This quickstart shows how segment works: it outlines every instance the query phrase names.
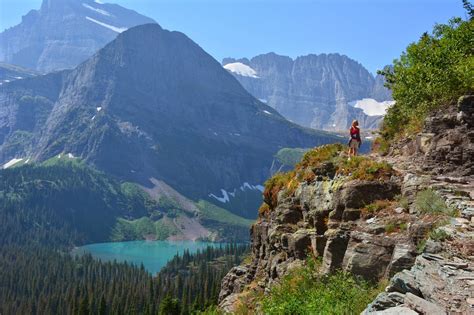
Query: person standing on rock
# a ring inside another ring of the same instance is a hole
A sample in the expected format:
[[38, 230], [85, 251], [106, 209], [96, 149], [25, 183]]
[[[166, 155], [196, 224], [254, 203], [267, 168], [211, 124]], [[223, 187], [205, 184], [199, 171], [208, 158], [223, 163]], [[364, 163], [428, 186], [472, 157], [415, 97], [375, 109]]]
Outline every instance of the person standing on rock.
[[350, 130], [350, 139], [348, 144], [349, 146], [349, 161], [351, 158], [351, 156], [356, 156], [359, 148], [360, 148], [362, 142], [361, 141], [360, 133], [359, 124], [357, 120], [353, 120]]

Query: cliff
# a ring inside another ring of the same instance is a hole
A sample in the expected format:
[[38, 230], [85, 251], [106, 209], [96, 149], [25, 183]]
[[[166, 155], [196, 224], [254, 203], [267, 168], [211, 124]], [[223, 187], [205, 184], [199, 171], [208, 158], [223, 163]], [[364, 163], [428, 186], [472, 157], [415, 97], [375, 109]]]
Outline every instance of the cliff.
[[472, 311], [474, 302], [471, 296], [474, 277], [474, 219], [474, 191], [472, 150], [473, 146], [472, 128], [474, 103], [472, 95], [460, 99], [459, 103], [433, 113], [426, 119], [423, 130], [414, 137], [393, 143], [388, 156], [373, 155], [354, 158], [348, 162], [342, 147], [335, 145], [319, 147], [308, 153], [292, 172], [278, 175], [267, 182], [264, 197], [265, 202], [261, 208], [258, 220], [251, 228], [252, 253], [250, 262], [232, 269], [224, 279], [220, 296], [220, 308], [227, 312], [237, 312], [241, 303], [254, 304], [253, 309], [259, 314], [258, 300], [248, 298], [250, 292], [270, 293], [293, 270], [297, 270], [306, 264], [308, 256], [312, 256], [321, 262], [319, 273], [326, 274], [341, 270], [373, 282], [390, 279], [389, 285], [365, 310], [364, 315], [386, 310], [384, 314], [393, 314], [398, 311], [404, 314], [466, 314]]

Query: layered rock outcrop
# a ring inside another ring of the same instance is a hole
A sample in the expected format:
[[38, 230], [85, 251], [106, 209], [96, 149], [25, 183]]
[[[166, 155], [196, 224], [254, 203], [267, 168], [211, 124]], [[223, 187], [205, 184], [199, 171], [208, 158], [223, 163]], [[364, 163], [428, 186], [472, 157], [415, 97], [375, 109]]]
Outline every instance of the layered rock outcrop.
[[[308, 255], [319, 257], [322, 262], [320, 272], [327, 273], [340, 269], [372, 281], [391, 279], [390, 284], [364, 312], [364, 314], [469, 314], [474, 311], [474, 218], [474, 183], [471, 170], [473, 156], [464, 155], [472, 146], [472, 139], [469, 135], [472, 121], [471, 97], [461, 99], [458, 107], [451, 107], [444, 116], [437, 112], [428, 121], [440, 119], [424, 154], [414, 138], [411, 144], [407, 142], [398, 149], [413, 145], [416, 149], [410, 154], [402, 150], [387, 157], [370, 156], [369, 159], [393, 163], [394, 169], [390, 177], [354, 180], [354, 174], [334, 167], [328, 167], [328, 163], [304, 170], [305, 180], [301, 180], [292, 193], [290, 181], [278, 194], [276, 203], [265, 197], [268, 207], [263, 207], [258, 220], [251, 229], [252, 249], [252, 263], [232, 269], [224, 279], [219, 299], [221, 309], [233, 313], [241, 295], [250, 290], [267, 292], [295, 267], [304, 265]], [[449, 214], [423, 210], [420, 204], [419, 192], [428, 192], [434, 196], [433, 202], [441, 200], [447, 207]], [[440, 175], [438, 170], [423, 171], [436, 156], [444, 158], [439, 167], [445, 167], [450, 176]], [[463, 143], [461, 159], [451, 159], [452, 155], [438, 153], [447, 145], [454, 151]], [[447, 120], [451, 121], [452, 117], [457, 117], [454, 124], [444, 124]], [[464, 132], [464, 138], [457, 137]]]

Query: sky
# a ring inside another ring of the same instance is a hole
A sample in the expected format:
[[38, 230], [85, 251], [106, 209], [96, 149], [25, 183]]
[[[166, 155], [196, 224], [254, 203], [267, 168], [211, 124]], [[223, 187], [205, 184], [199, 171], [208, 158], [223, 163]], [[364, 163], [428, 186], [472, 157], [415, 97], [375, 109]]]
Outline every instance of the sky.
[[[337, 53], [344, 54], [358, 61], [373, 73], [390, 63], [399, 56], [409, 43], [416, 41], [423, 32], [430, 31], [435, 23], [445, 23], [453, 16], [466, 17], [460, 0], [102, 0], [105, 2], [116, 3], [153, 18], [164, 28], [183, 32], [219, 61], [226, 57], [251, 57], [264, 53], [273, 52], [295, 58], [300, 55], [327, 53]], [[0, 0], [0, 30], [16, 25], [29, 10], [39, 8], [42, 0]]]

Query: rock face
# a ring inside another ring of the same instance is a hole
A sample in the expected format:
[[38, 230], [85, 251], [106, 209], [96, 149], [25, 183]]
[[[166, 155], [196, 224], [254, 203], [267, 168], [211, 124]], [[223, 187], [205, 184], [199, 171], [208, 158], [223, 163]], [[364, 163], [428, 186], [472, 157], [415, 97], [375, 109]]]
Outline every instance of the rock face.
[[395, 144], [391, 150], [390, 155], [395, 157], [399, 156], [410, 164], [419, 166], [419, 170], [423, 172], [438, 175], [459, 177], [460, 176], [474, 176], [474, 95], [468, 95], [460, 98], [457, 104], [440, 109], [426, 119], [423, 130], [417, 135], [415, 139], [411, 139]]
[[[91, 58], [72, 71], [68, 70], [4, 84], [0, 92], [0, 160], [4, 163], [14, 158], [23, 157], [39, 160], [44, 160], [62, 153], [71, 153], [120, 178], [137, 182], [149, 188], [154, 186], [152, 178], [163, 181], [176, 190], [193, 200], [205, 199], [216, 201], [210, 195], [240, 187], [241, 191], [263, 182], [269, 173], [274, 154], [282, 147], [309, 147], [339, 140], [334, 135], [302, 128], [286, 120], [273, 109], [251, 96], [220, 64], [182, 33], [166, 31], [156, 24], [146, 24], [126, 31]], [[226, 192], [220, 205], [225, 206], [229, 196]], [[255, 210], [258, 204], [246, 205]]]
[[[239, 270], [244, 270], [241, 277], [231, 271], [223, 282], [219, 305], [226, 311], [232, 311], [239, 294], [246, 285], [255, 282], [263, 290], [268, 290], [293, 268], [303, 265], [308, 254], [322, 257], [322, 273], [328, 273], [338, 269], [342, 269], [370, 280], [379, 280], [411, 266], [415, 260], [415, 244], [409, 233], [399, 233], [389, 234], [385, 233], [386, 220], [382, 218], [365, 219], [361, 217], [360, 207], [380, 199], [391, 199], [400, 192], [400, 184], [397, 180], [389, 181], [354, 181], [344, 177], [337, 176], [332, 179], [318, 180], [309, 184], [304, 182], [299, 185], [293, 197], [285, 197], [284, 191], [280, 192], [277, 207], [265, 215], [261, 215], [251, 229], [252, 251], [253, 262]], [[401, 219], [406, 220], [406, 214], [393, 213], [390, 220]]]
[[44, 72], [73, 68], [90, 57], [107, 43], [111, 41], [121, 32], [133, 26], [155, 22], [151, 19], [115, 4], [109, 4], [91, 0], [44, 0], [40, 9], [31, 11], [24, 16], [21, 23], [0, 33], [0, 60], [9, 63]]
[[378, 101], [386, 101], [391, 100], [391, 94], [383, 85], [383, 77], [378, 76], [374, 78], [364, 67], [355, 61], [343, 55], [335, 54], [310, 55], [299, 57], [294, 60], [289, 57], [270, 53], [254, 57], [250, 60], [245, 58], [237, 60], [230, 58], [223, 59], [223, 66], [231, 72], [250, 93], [274, 108], [288, 119], [302, 125], [316, 129], [335, 130], [345, 130], [350, 124], [353, 119], [358, 119], [363, 128], [377, 128], [381, 116], [368, 116], [362, 109], [353, 107], [350, 103], [367, 98], [372, 98]]

